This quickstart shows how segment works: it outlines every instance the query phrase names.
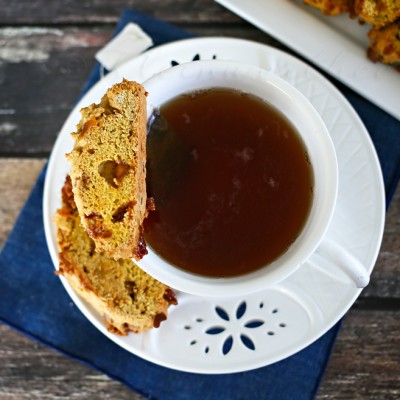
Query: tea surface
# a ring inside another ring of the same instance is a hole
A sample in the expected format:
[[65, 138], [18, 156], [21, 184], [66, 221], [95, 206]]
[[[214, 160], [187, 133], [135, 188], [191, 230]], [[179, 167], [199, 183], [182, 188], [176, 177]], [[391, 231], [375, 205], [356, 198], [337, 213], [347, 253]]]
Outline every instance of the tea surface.
[[147, 181], [149, 195], [155, 198], [156, 212], [151, 212], [144, 225], [144, 234], [146, 241], [159, 255], [182, 269], [201, 275], [217, 277], [237, 276], [260, 268], [270, 263], [284, 253], [300, 233], [308, 217], [313, 197], [313, 173], [304, 143], [291, 123], [277, 110], [256, 97], [229, 89], [217, 88], [180, 96], [163, 105], [160, 111], [172, 131], [168, 134], [155, 130], [150, 131], [147, 144], [148, 162]]

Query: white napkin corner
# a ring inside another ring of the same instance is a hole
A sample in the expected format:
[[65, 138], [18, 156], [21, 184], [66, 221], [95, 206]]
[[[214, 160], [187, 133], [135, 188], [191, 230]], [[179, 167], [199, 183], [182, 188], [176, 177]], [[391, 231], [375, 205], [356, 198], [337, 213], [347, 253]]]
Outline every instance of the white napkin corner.
[[127, 61], [135, 57], [146, 50], [154, 44], [152, 40], [136, 23], [128, 23], [122, 31], [100, 50], [96, 53], [95, 57], [97, 61], [110, 71]]

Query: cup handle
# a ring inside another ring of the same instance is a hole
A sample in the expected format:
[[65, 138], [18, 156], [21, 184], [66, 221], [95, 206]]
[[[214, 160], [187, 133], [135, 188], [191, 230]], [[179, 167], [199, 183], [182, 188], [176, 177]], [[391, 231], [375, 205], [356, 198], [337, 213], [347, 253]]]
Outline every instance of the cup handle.
[[370, 280], [369, 274], [363, 264], [351, 254], [341, 246], [335, 242], [330, 240], [323, 240], [317, 249], [317, 253], [321, 256], [325, 258], [334, 263], [345, 271], [351, 278], [354, 282], [358, 288], [363, 288], [367, 286]]

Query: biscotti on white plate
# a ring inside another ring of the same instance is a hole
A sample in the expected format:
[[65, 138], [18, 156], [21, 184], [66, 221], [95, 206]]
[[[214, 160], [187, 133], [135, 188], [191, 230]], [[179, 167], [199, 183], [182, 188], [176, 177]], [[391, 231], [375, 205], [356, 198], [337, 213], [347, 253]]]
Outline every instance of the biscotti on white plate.
[[142, 235], [142, 222], [147, 215], [146, 172], [146, 92], [143, 86], [135, 82], [124, 80], [120, 83], [113, 85], [106, 93], [99, 104], [93, 104], [81, 110], [82, 118], [73, 134], [74, 148], [67, 156], [71, 166], [70, 173], [75, 201], [82, 225], [95, 244], [95, 250], [115, 259], [141, 258], [146, 251]]
[[58, 273], [66, 278], [73, 289], [103, 316], [109, 331], [116, 334], [125, 335], [130, 331], [140, 333], [159, 326], [161, 322], [167, 318], [169, 305], [177, 303], [174, 293], [169, 287], [156, 280], [143, 271], [130, 259], [122, 259], [116, 260], [108, 257], [102, 252], [95, 252], [94, 243], [81, 225], [71, 186], [71, 181], [68, 176], [62, 191], [62, 206], [57, 212], [54, 218], [57, 228], [57, 239], [60, 252], [59, 256], [60, 262]]

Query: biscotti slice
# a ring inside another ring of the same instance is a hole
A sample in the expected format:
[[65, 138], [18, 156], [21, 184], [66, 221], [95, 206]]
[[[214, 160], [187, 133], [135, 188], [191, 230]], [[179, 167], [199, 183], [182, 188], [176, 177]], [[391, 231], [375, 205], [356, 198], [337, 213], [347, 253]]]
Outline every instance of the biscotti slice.
[[75, 142], [73, 150], [67, 156], [71, 166], [70, 172], [76, 205], [84, 228], [95, 243], [95, 250], [103, 252], [110, 258], [141, 258], [145, 249], [141, 233], [141, 225], [147, 215], [146, 202], [146, 91], [139, 83], [123, 80], [122, 82], [111, 87], [106, 93], [99, 104], [93, 104], [81, 110], [82, 118], [77, 127], [77, 131], [72, 134]]
[[126, 336], [129, 331], [139, 333], [159, 326], [161, 322], [167, 318], [169, 304], [176, 304], [176, 299], [172, 290], [167, 286], [159, 282], [137, 267], [133, 261], [124, 259], [116, 260], [107, 257], [102, 253], [95, 252], [93, 240], [89, 237], [81, 225], [71, 189], [71, 182], [68, 176], [62, 191], [62, 207], [57, 212], [54, 218], [57, 228], [57, 239], [60, 251], [60, 257], [59, 273], [66, 278], [74, 290], [94, 307], [104, 318], [110, 332]]

